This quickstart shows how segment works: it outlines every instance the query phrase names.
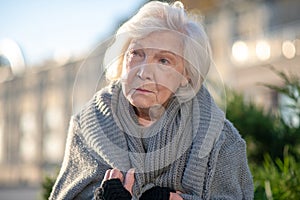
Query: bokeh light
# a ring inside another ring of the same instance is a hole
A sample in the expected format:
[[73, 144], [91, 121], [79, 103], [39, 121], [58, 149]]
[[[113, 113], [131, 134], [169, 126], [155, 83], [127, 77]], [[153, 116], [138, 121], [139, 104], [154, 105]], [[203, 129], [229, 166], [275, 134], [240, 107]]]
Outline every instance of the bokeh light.
[[19, 46], [16, 42], [10, 39], [4, 39], [0, 41], [0, 55], [3, 55], [9, 62], [12, 69], [13, 74], [17, 75], [22, 73], [25, 69], [25, 64], [24, 60], [23, 55]]
[[259, 60], [264, 61], [268, 60], [270, 58], [271, 54], [271, 49], [269, 43], [267, 41], [261, 40], [256, 43], [256, 55]]
[[291, 59], [295, 57], [296, 53], [296, 48], [293, 42], [288, 40], [287, 40], [283, 42], [282, 45], [282, 52], [284, 56], [288, 59]]
[[233, 44], [232, 49], [232, 55], [235, 60], [239, 62], [243, 62], [247, 60], [249, 56], [249, 51], [248, 47], [246, 43], [242, 41], [237, 41]]

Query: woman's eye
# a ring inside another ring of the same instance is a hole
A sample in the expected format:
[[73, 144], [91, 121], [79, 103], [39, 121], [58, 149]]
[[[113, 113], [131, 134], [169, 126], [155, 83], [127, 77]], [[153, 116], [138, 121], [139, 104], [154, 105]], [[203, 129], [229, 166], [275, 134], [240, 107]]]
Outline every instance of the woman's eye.
[[171, 64], [169, 63], [171, 62], [167, 59], [163, 58], [161, 60], [160, 58], [160, 63], [164, 64], [165, 65]]
[[136, 56], [138, 55], [138, 52], [136, 50], [132, 50], [131, 53], [131, 55]]
[[141, 57], [143, 56], [143, 53], [141, 51], [137, 50], [131, 50], [130, 53], [130, 55], [136, 57], [136, 56]]

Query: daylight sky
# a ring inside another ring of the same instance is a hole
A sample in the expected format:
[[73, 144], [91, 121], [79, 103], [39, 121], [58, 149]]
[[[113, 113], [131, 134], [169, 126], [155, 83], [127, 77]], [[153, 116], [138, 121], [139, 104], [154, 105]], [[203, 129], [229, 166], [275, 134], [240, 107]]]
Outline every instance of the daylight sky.
[[26, 65], [36, 65], [42, 63], [46, 60], [51, 60], [56, 53], [63, 53], [73, 55], [79, 55], [89, 51], [95, 47], [101, 40], [110, 36], [116, 28], [118, 24], [132, 15], [146, 0], [50, 0], [0, 0], [0, 42], [7, 39], [15, 41], [20, 47], [25, 57]]

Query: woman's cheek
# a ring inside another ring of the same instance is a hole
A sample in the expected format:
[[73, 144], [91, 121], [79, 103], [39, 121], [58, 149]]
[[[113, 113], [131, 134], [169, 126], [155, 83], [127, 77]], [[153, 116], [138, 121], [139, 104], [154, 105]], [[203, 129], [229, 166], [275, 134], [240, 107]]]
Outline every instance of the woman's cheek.
[[174, 93], [175, 93], [179, 86], [181, 81], [180, 81], [182, 77], [182, 75], [180, 75], [172, 73], [168, 73], [158, 76], [157, 83], [158, 84], [163, 86], [167, 88]]

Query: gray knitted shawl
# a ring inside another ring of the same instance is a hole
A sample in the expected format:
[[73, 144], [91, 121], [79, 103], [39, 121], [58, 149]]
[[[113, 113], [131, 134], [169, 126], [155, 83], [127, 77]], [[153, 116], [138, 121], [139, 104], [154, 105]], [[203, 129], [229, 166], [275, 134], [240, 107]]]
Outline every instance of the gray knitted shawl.
[[252, 199], [253, 195], [252, 179], [247, 164], [245, 148], [245, 144], [231, 124], [224, 118], [224, 114], [215, 104], [207, 90], [203, 87], [194, 99], [188, 102], [181, 104], [174, 98], [161, 118], [148, 128], [138, 126], [134, 111], [123, 95], [120, 86], [117, 84], [100, 91], [72, 121], [68, 137], [65, 156], [62, 168], [52, 192], [50, 199], [92, 199], [94, 189], [100, 184], [105, 172], [109, 168], [117, 168], [125, 172], [131, 168], [135, 168], [135, 183], [133, 189], [133, 199], [137, 199], [146, 190], [156, 185], [172, 188], [183, 192], [182, 197], [186, 199], [227, 199]]

